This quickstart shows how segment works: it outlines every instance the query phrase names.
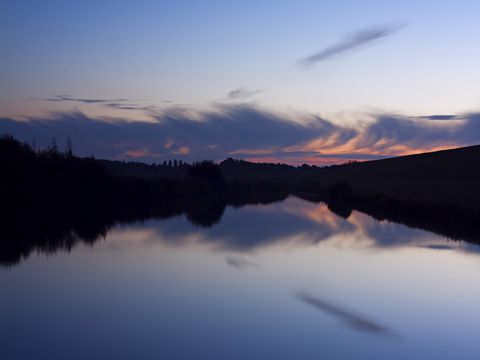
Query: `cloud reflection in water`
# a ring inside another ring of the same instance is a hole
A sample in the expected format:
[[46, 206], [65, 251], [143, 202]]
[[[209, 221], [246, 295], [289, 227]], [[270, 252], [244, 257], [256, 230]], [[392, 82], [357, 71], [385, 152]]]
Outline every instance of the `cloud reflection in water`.
[[336, 318], [355, 330], [375, 335], [398, 340], [401, 339], [399, 335], [391, 329], [372, 320], [362, 315], [358, 314], [346, 309], [305, 292], [301, 292], [296, 295], [298, 299], [304, 303], [313, 307]]

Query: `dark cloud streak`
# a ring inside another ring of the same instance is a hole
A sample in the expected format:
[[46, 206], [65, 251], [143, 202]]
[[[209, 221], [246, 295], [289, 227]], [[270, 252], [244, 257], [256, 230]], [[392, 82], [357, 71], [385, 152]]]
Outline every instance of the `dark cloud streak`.
[[441, 114], [436, 114], [434, 115], [418, 116], [417, 118], [421, 119], [434, 120], [458, 120], [463, 118], [459, 116], [452, 114], [445, 115]]
[[68, 102], [70, 101], [75, 102], [79, 102], [89, 104], [103, 103], [118, 102], [124, 102], [131, 101], [128, 99], [122, 99], [124, 98], [116, 99], [109, 99], [87, 98], [78, 98], [67, 95], [58, 95], [50, 98], [40, 99], [37, 100], [41, 100], [55, 102]]
[[132, 104], [128, 104], [119, 102], [111, 102], [103, 104], [107, 107], [118, 110], [129, 110], [150, 111], [154, 111], [158, 109], [158, 107], [154, 106], [145, 106]]
[[301, 60], [301, 63], [306, 66], [316, 63], [353, 50], [367, 44], [389, 36], [400, 30], [401, 26], [389, 25], [379, 27], [364, 29], [355, 33], [336, 44], [330, 46], [321, 50], [320, 51]]

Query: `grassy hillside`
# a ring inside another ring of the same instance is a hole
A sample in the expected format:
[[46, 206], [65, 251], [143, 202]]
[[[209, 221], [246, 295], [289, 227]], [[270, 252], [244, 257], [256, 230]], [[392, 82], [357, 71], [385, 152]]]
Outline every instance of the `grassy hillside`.
[[304, 178], [310, 185], [320, 189], [339, 181], [346, 180], [351, 184], [354, 193], [358, 195], [369, 196], [381, 194], [389, 197], [408, 201], [423, 202], [441, 205], [451, 205], [465, 207], [480, 207], [480, 145], [468, 147], [372, 161], [334, 166], [318, 169], [314, 175]]

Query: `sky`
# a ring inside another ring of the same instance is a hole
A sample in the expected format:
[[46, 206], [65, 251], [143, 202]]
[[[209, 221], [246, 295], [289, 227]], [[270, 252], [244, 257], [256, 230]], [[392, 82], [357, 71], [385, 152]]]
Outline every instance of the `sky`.
[[54, 136], [60, 144], [71, 137], [75, 153], [115, 159], [157, 162], [175, 158], [192, 161], [208, 158], [219, 161], [229, 156], [255, 161], [326, 164], [408, 154], [480, 143], [480, 97], [476, 87], [480, 82], [479, 1], [261, 1], [108, 1], [50, 1], [0, 0], [0, 133], [7, 132], [23, 140], [46, 147]]

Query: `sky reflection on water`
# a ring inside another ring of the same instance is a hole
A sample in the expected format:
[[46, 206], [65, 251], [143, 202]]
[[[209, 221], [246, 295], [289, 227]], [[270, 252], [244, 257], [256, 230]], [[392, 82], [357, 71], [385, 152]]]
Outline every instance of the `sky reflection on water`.
[[433, 358], [438, 359], [476, 359], [480, 350], [476, 337], [480, 317], [480, 259], [477, 247], [447, 240], [431, 233], [388, 222], [379, 222], [355, 210], [347, 220], [330, 212], [325, 205], [309, 203], [295, 197], [279, 203], [227, 209], [220, 223], [210, 228], [193, 227], [183, 215], [170, 219], [116, 227], [92, 246], [78, 245], [69, 253], [44, 254], [33, 255], [17, 266], [0, 270], [0, 317], [2, 321], [0, 336], [1, 357], [7, 359], [51, 358], [90, 359], [100, 358], [239, 359], [251, 358], [300, 359], [373, 359]]

